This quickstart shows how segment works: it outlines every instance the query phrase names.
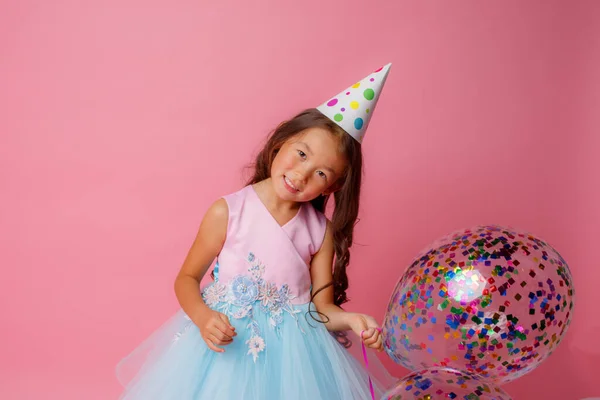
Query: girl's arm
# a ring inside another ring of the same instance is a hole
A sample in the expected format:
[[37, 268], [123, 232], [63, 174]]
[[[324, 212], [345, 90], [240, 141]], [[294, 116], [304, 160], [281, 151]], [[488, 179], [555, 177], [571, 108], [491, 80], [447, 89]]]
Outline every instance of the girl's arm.
[[[333, 285], [331, 285], [322, 290], [313, 298], [313, 302], [318, 312], [325, 315], [324, 319], [327, 329], [331, 331], [338, 331], [351, 330], [364, 340], [365, 344], [373, 348], [382, 350], [382, 342], [377, 322], [370, 316], [363, 314], [347, 312], [334, 304], [334, 292]], [[311, 263], [311, 276], [313, 293], [325, 286], [333, 281], [332, 267], [335, 252], [333, 242], [333, 237], [331, 224], [328, 220], [324, 241], [319, 251], [315, 254]]]
[[209, 308], [202, 299], [200, 289], [200, 282], [215, 258], [220, 253], [226, 238], [228, 219], [228, 207], [225, 199], [219, 199], [208, 210], [201, 223], [196, 237], [175, 280], [174, 287], [177, 298], [183, 310], [199, 328], [206, 343], [214, 351], [223, 352], [224, 349], [214, 346], [228, 344], [236, 334], [234, 330], [226, 316]]

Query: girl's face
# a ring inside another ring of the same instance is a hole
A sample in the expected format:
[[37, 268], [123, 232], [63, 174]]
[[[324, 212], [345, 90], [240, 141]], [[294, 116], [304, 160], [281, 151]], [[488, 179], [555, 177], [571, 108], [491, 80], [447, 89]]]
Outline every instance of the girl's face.
[[328, 194], [338, 187], [333, 185], [343, 176], [347, 162], [345, 157], [340, 152], [339, 140], [331, 133], [327, 129], [317, 127], [306, 130], [285, 142], [275, 157], [271, 167], [271, 177], [277, 196], [284, 200], [299, 202], [307, 202], [323, 194]]

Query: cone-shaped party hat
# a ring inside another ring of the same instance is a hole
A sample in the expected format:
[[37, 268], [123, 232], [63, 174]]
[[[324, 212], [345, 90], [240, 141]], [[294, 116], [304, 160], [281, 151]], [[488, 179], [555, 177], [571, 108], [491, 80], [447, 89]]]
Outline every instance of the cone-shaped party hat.
[[391, 66], [391, 63], [382, 67], [321, 105], [317, 109], [326, 116], [337, 124], [361, 144], [371, 118], [384, 85]]

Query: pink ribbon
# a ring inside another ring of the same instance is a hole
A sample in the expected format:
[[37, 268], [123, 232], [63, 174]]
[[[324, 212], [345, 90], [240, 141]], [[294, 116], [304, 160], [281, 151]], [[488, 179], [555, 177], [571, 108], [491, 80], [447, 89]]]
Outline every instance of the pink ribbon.
[[[363, 337], [364, 332], [364, 329], [361, 333], [361, 340], [363, 356], [368, 377], [369, 382], [369, 386], [372, 400], [375, 400], [375, 395], [371, 377], [369, 373], [368, 372], [368, 359], [366, 347], [364, 343], [364, 341], [362, 341]], [[380, 332], [381, 334], [381, 330], [380, 328], [375, 328]]]

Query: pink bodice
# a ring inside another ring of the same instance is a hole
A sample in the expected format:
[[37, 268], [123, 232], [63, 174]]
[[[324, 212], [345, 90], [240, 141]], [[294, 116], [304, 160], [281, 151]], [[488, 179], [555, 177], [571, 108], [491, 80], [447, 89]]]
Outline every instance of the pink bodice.
[[319, 250], [323, 242], [326, 228], [326, 217], [314, 209], [310, 203], [303, 203], [295, 216], [281, 227], [259, 198], [253, 186], [249, 185], [237, 192], [223, 197], [228, 205], [229, 213], [227, 237], [222, 250], [217, 259], [218, 269], [217, 279], [221, 283], [227, 285], [236, 277], [242, 275], [251, 275], [250, 267], [261, 264], [261, 278], [266, 282], [273, 283], [277, 289], [287, 284], [292, 304], [304, 304], [310, 301], [311, 280], [310, 275], [310, 263], [314, 254]]

